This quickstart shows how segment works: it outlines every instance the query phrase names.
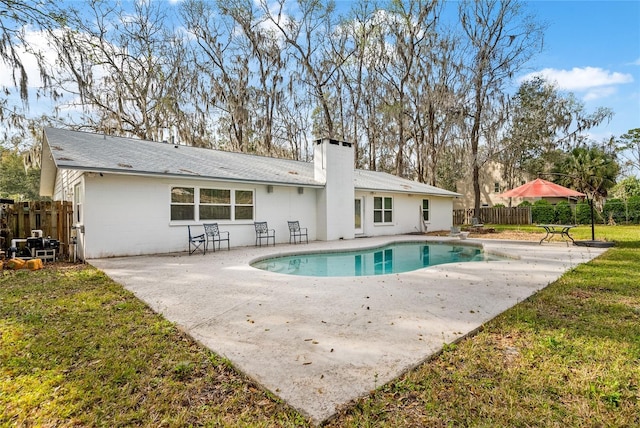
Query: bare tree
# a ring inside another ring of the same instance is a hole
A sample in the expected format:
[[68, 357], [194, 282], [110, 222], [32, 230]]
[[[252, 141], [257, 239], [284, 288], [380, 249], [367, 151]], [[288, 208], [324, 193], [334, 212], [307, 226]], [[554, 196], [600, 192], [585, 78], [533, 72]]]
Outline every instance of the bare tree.
[[[65, 19], [65, 13], [54, 0], [41, 0], [37, 2], [25, 0], [0, 0], [0, 60], [8, 66], [12, 72], [10, 78], [12, 84], [18, 88], [20, 97], [24, 102], [28, 102], [28, 85], [29, 77], [23, 63], [23, 59], [20, 53], [19, 47], [36, 57], [41, 81], [46, 87], [50, 82], [48, 71], [41, 52], [33, 49], [26, 37], [26, 27], [29, 26], [46, 31], [54, 31]], [[3, 84], [8, 83], [4, 79]]]
[[336, 26], [335, 4], [330, 0], [324, 2], [316, 0], [297, 0], [298, 15], [287, 15], [285, 5], [287, 0], [278, 0], [271, 2], [260, 0], [260, 5], [269, 21], [278, 31], [283, 40], [289, 48], [286, 52], [294, 59], [293, 69], [312, 93], [322, 113], [322, 123], [320, 129], [316, 130], [317, 137], [323, 136], [336, 137], [334, 127], [334, 109], [331, 104], [331, 94], [329, 87], [331, 80], [350, 55], [350, 53], [334, 50], [338, 45], [331, 43]]
[[[10, 73], [4, 76], [0, 85], [0, 120], [3, 124], [4, 140], [10, 138], [5, 134], [9, 129], [24, 131], [26, 119], [25, 113], [28, 109], [30, 90], [29, 79], [35, 76], [28, 76], [28, 71], [24, 64], [24, 53], [33, 56], [37, 61], [39, 84], [46, 94], [55, 95], [55, 92], [51, 93], [49, 69], [44, 56], [37, 46], [33, 45], [28, 37], [27, 28], [47, 34], [58, 28], [65, 18], [65, 11], [53, 0], [41, 0], [37, 2], [26, 0], [0, 0], [0, 62], [7, 66]], [[15, 105], [10, 99], [15, 96], [23, 104]], [[13, 94], [16, 89], [18, 94]]]
[[424, 106], [434, 102], [429, 93], [433, 82], [430, 76], [433, 65], [433, 53], [437, 38], [436, 28], [440, 5], [437, 1], [427, 0], [413, 0], [404, 2], [392, 2], [388, 8], [373, 15], [372, 21], [376, 20], [385, 30], [372, 32], [375, 39], [375, 54], [370, 56], [370, 67], [377, 85], [383, 86], [382, 100], [375, 102], [390, 120], [391, 134], [386, 138], [395, 151], [394, 172], [398, 176], [423, 178], [422, 167], [428, 133]]
[[[141, 1], [133, 3], [133, 12], [127, 11], [108, 1], [93, 0], [87, 8], [73, 13], [70, 18], [70, 25], [62, 35], [56, 38], [61, 70], [57, 83], [74, 97], [63, 107], [81, 106], [84, 114], [79, 118], [69, 116], [67, 124], [76, 128], [82, 128], [119, 135], [132, 135], [143, 139], [160, 140], [165, 138], [167, 129], [176, 129], [182, 141], [197, 145], [204, 144], [197, 135], [205, 129], [196, 125], [201, 122], [185, 108], [189, 103], [190, 76], [186, 61], [186, 51], [181, 39], [168, 31], [167, 17], [158, 3]], [[92, 19], [88, 19], [87, 13], [92, 13]]]
[[625, 134], [621, 135], [617, 142], [623, 151], [622, 155], [626, 160], [626, 165], [633, 169], [640, 170], [640, 128], [635, 128], [627, 131]]
[[541, 46], [543, 27], [535, 21], [533, 17], [524, 15], [523, 4], [516, 0], [487, 0], [479, 1], [465, 0], [460, 3], [459, 10], [460, 23], [467, 42], [466, 55], [466, 64], [468, 87], [468, 99], [464, 106], [469, 130], [469, 139], [474, 197], [474, 207], [477, 213], [480, 207], [480, 169], [489, 156], [480, 150], [483, 142], [488, 145], [496, 140], [498, 131], [504, 121], [504, 103], [506, 86], [515, 75]]
[[[268, 26], [268, 19], [252, 0], [229, 0], [219, 2], [221, 12], [231, 17], [237, 24], [248, 44], [246, 52], [252, 62], [250, 70], [251, 76], [249, 80], [251, 87], [252, 109], [254, 116], [251, 133], [258, 136], [260, 151], [270, 154], [275, 150], [274, 139], [279, 137], [275, 134], [279, 117], [278, 110], [284, 97], [283, 93], [286, 83], [284, 77], [286, 63], [282, 55], [281, 44], [277, 32]], [[294, 150], [294, 156], [298, 156], [300, 151]]]
[[341, 128], [346, 139], [354, 144], [355, 150], [355, 165], [362, 167], [367, 166], [375, 171], [376, 165], [376, 137], [379, 133], [378, 126], [374, 125], [377, 109], [371, 106], [379, 99], [376, 86], [371, 83], [375, 76], [372, 63], [375, 52], [376, 33], [384, 30], [377, 17], [379, 10], [375, 0], [362, 0], [353, 6], [350, 14], [340, 24], [340, 33], [342, 37], [346, 38], [345, 43], [350, 44], [348, 48], [352, 53], [351, 57], [340, 69], [340, 81], [343, 86], [340, 99], [342, 108], [341, 121]]
[[455, 38], [440, 31], [432, 36], [432, 40], [419, 57], [418, 62], [418, 73], [410, 93], [411, 109], [410, 126], [414, 141], [415, 154], [412, 158], [415, 163], [415, 169], [417, 180], [437, 186], [439, 179], [439, 164], [447, 149], [452, 145], [457, 131], [460, 127], [462, 96], [460, 92], [461, 64]]
[[232, 16], [226, 15], [214, 4], [200, 0], [191, 0], [184, 3], [181, 14], [188, 31], [194, 36], [197, 47], [194, 51], [194, 66], [199, 75], [198, 90], [198, 104], [205, 106], [220, 130], [220, 135], [227, 136], [219, 144], [231, 150], [245, 152], [250, 150], [249, 138], [251, 126], [250, 110], [249, 60], [251, 49], [247, 40], [234, 32], [236, 23]]

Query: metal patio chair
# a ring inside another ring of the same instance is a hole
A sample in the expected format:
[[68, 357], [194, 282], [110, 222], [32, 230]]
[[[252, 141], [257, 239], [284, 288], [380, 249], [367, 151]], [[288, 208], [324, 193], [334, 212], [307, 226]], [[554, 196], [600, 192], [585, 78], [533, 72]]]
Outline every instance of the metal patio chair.
[[216, 249], [216, 242], [219, 250], [221, 247], [221, 242], [226, 241], [227, 243], [227, 249], [230, 250], [230, 236], [229, 232], [225, 231], [220, 231], [219, 228], [218, 223], [213, 223], [209, 224], [203, 224], [205, 231], [206, 238], [205, 249], [207, 249], [209, 242], [212, 242], [213, 250], [215, 253]]
[[266, 239], [268, 247], [270, 238], [273, 242], [274, 247], [275, 245], [275, 230], [268, 228], [267, 222], [254, 222], [255, 229], [256, 235], [256, 246], [262, 246], [262, 241]]
[[288, 221], [288, 226], [290, 233], [290, 238], [289, 243], [291, 244], [293, 240], [294, 245], [295, 244], [303, 242], [302, 241], [303, 236], [308, 244], [308, 235], [307, 228], [301, 228], [298, 221]]

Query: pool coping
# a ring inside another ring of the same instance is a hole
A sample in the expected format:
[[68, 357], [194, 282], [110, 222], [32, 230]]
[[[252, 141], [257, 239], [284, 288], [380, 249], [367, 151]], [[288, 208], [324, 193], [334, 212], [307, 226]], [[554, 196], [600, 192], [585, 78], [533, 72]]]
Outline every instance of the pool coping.
[[[341, 407], [421, 364], [441, 350], [444, 345], [460, 340], [500, 313], [540, 290], [570, 269], [603, 253], [604, 249], [532, 242], [473, 239], [460, 240], [416, 235], [405, 235], [291, 245], [279, 244], [274, 247], [242, 247], [203, 255], [171, 254], [90, 260], [93, 264], [208, 348], [230, 360], [235, 367], [303, 413], [316, 424], [328, 419]], [[376, 247], [399, 239], [481, 245], [487, 251], [500, 252], [518, 257], [503, 261], [443, 264], [399, 274], [352, 277], [305, 277], [266, 272], [249, 266], [249, 261], [262, 256], [307, 251]]]

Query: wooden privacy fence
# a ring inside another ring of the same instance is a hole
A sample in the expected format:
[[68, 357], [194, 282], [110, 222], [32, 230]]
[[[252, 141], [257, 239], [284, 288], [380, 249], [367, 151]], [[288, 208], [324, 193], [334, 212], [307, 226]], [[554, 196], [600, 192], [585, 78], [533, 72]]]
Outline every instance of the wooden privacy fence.
[[454, 210], [453, 215], [453, 221], [454, 225], [472, 224], [472, 218], [478, 218], [481, 223], [493, 224], [516, 225], [527, 225], [532, 223], [531, 216], [531, 207], [526, 206], [522, 207], [487, 207], [481, 208], [478, 216], [473, 209], [462, 209]]
[[8, 205], [3, 220], [7, 224], [2, 224], [2, 235], [5, 239], [4, 247], [10, 246], [11, 239], [31, 237], [31, 230], [42, 230], [44, 237], [49, 237], [53, 239], [57, 239], [60, 243], [59, 253], [64, 258], [68, 257], [69, 247], [71, 239], [71, 229], [73, 218], [72, 202], [67, 201], [63, 202], [57, 201], [52, 202], [34, 201], [29, 202], [17, 202], [12, 205]]

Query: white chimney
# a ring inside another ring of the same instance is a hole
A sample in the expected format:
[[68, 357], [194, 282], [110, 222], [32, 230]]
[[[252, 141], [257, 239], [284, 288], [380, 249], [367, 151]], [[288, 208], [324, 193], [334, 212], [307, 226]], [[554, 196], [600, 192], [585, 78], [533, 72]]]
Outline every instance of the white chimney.
[[354, 239], [355, 235], [355, 229], [354, 155], [352, 144], [329, 139], [316, 140], [314, 148], [314, 178], [318, 181], [325, 184], [325, 188], [318, 192], [318, 226], [317, 237], [321, 240]]

